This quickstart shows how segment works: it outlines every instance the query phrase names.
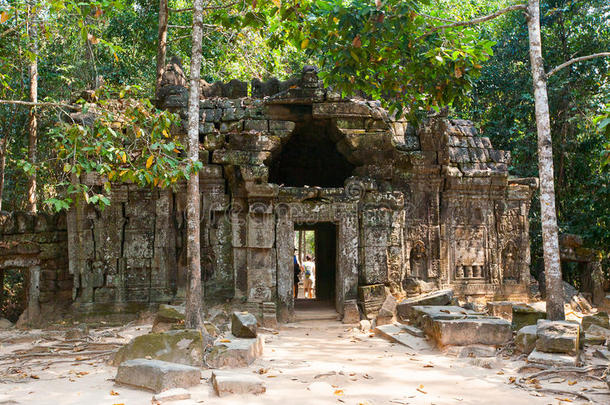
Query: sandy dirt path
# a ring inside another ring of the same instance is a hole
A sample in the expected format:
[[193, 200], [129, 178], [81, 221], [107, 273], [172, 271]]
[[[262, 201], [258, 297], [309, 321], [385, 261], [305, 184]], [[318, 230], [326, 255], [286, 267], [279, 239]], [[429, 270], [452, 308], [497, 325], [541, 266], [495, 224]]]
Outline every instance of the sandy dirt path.
[[[280, 333], [266, 335], [265, 356], [241, 372], [258, 374], [266, 382], [267, 392], [261, 396], [245, 395], [217, 398], [208, 381], [211, 370], [203, 370], [202, 384], [190, 389], [192, 400], [169, 402], [174, 405], [213, 404], [286, 405], [315, 404], [391, 405], [402, 404], [486, 404], [490, 405], [547, 404], [562, 403], [554, 396], [535, 397], [509, 383], [509, 377], [517, 376], [516, 369], [524, 363], [495, 359], [491, 369], [476, 365], [478, 359], [460, 359], [445, 356], [434, 350], [414, 351], [404, 346], [391, 343], [379, 337], [353, 330], [335, 321], [310, 321], [282, 326]], [[113, 381], [117, 369], [95, 360], [87, 363], [62, 363], [30, 368], [26, 371], [39, 379], [26, 378], [20, 383], [4, 381], [0, 386], [0, 404], [57, 405], [83, 404], [88, 405], [138, 405], [151, 403], [152, 393], [115, 385]], [[146, 332], [146, 328], [134, 334]]]

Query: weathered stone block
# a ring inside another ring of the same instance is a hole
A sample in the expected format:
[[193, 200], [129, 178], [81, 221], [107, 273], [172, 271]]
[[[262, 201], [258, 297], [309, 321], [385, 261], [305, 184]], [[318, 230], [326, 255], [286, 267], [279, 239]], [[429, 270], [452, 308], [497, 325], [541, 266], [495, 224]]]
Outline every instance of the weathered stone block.
[[185, 308], [180, 306], [176, 306], [161, 304], [157, 312], [153, 322], [152, 331], [154, 333], [164, 332], [173, 329], [183, 328], [185, 319]]
[[536, 363], [548, 365], [555, 367], [575, 367], [579, 365], [579, 360], [578, 356], [573, 355], [569, 355], [561, 353], [547, 353], [534, 349], [529, 355], [527, 359], [528, 363]]
[[233, 312], [231, 319], [231, 331], [233, 335], [239, 338], [255, 338], [257, 335], [257, 320], [255, 316], [247, 312]]
[[579, 352], [579, 334], [580, 326], [579, 324], [566, 321], [551, 321], [542, 319], [537, 321], [537, 336], [536, 349], [541, 352], [552, 353], [562, 353], [574, 355]]
[[415, 306], [442, 306], [449, 305], [453, 298], [453, 290], [441, 290], [411, 298], [404, 300], [397, 304], [397, 315], [402, 319], [408, 318], [410, 314], [409, 309]]
[[346, 300], [344, 304], [343, 317], [342, 322], [346, 324], [357, 324], [360, 320], [360, 315], [356, 300]]
[[591, 325], [596, 325], [608, 329], [610, 326], [608, 312], [599, 312], [592, 315], [587, 315], [583, 317], [582, 322], [582, 329], [587, 331]]
[[523, 303], [517, 303], [509, 301], [493, 301], [491, 302], [487, 302], [487, 310], [490, 315], [502, 318], [512, 322], [512, 309], [514, 305], [526, 305]]
[[539, 319], [546, 319], [546, 313], [542, 311], [539, 311], [527, 305], [514, 305], [512, 308], [512, 326], [514, 330], [519, 330], [525, 326], [530, 325], [536, 325]]
[[377, 316], [376, 321], [376, 325], [379, 326], [393, 323], [395, 319], [397, 302], [395, 298], [391, 294], [387, 294], [384, 302]]
[[244, 131], [267, 131], [269, 128], [269, 124], [267, 120], [262, 120], [246, 119], [244, 122]]
[[445, 320], [439, 319], [432, 321], [432, 327], [429, 333], [439, 346], [453, 345], [462, 346], [478, 344], [499, 346], [507, 343], [512, 337], [512, 332], [510, 323], [505, 320], [497, 318], [486, 318], [470, 319], [461, 319]]
[[206, 363], [213, 368], [235, 368], [246, 367], [258, 358], [262, 356], [264, 348], [264, 340], [262, 336], [258, 336], [254, 339], [241, 339], [230, 335], [226, 338], [217, 340], [211, 350], [206, 355]]
[[156, 393], [175, 388], [187, 388], [200, 384], [201, 374], [200, 369], [194, 367], [157, 360], [139, 359], [135, 359], [120, 363], [115, 380], [118, 383], [151, 390]]
[[266, 388], [263, 380], [256, 376], [250, 374], [222, 371], [213, 371], [212, 373], [211, 382], [217, 395], [221, 397], [233, 394], [253, 394], [258, 395], [266, 392]]
[[223, 113], [221, 119], [224, 121], [234, 121], [243, 119], [245, 116], [245, 109], [242, 108], [231, 107], [223, 109]]
[[196, 330], [175, 330], [162, 333], [152, 333], [136, 337], [116, 353], [111, 363], [116, 366], [127, 360], [149, 357], [153, 359], [195, 366], [203, 366], [203, 352], [205, 344], [204, 339], [201, 332]]
[[518, 351], [522, 353], [528, 354], [532, 352], [536, 347], [537, 335], [537, 325], [529, 325], [525, 326], [518, 331], [515, 340], [515, 344]]
[[363, 284], [374, 284], [387, 282], [388, 276], [387, 247], [379, 246], [364, 246], [362, 254], [364, 263], [363, 270], [361, 275]]
[[373, 319], [378, 313], [385, 300], [386, 294], [385, 286], [382, 284], [373, 284], [375, 285], [361, 286], [358, 287], [358, 301], [362, 308], [365, 316], [370, 319]]

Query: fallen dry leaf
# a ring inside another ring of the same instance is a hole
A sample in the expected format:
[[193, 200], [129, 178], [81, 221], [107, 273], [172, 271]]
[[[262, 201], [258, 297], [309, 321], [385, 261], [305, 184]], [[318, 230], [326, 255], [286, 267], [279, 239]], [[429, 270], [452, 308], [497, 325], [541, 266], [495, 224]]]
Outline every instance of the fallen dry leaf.
[[120, 395], [119, 393], [113, 390], [111, 390], [110, 393], [111, 396], [116, 396]]
[[571, 399], [567, 398], [554, 398], [556, 399], [563, 402], [574, 402]]
[[516, 382], [516, 377], [509, 377], [509, 383], [512, 384]]
[[571, 386], [575, 385], [576, 383], [577, 385], [577, 381], [575, 380], [573, 381], [568, 381], [568, 385]]
[[35, 379], [39, 379], [39, 376], [37, 375], [32, 374], [31, 376], [30, 374], [30, 378]]
[[229, 339], [221, 339], [220, 342], [223, 343], [229, 343], [232, 341]]
[[340, 396], [344, 395], [344, 391], [342, 390], [335, 390], [334, 393], [335, 395]]
[[504, 372], [503, 371], [499, 371], [498, 370], [497, 375], [504, 375]]

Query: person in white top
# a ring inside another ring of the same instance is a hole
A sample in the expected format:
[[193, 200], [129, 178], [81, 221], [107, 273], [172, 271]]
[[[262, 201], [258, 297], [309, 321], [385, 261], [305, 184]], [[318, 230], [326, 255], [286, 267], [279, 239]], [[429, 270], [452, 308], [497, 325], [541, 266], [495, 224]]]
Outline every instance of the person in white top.
[[306, 259], [303, 263], [304, 273], [304, 293], [306, 298], [313, 298], [313, 284], [315, 277], [315, 264], [312, 259], [311, 255], [306, 255]]

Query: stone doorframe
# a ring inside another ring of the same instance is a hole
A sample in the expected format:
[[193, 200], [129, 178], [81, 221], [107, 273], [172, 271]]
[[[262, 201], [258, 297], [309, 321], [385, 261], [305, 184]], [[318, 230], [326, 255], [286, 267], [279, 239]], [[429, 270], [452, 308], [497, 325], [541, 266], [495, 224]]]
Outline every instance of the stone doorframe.
[[276, 232], [278, 321], [283, 322], [289, 322], [294, 319], [293, 272], [294, 236], [295, 224], [313, 225], [319, 223], [332, 223], [336, 225], [336, 262], [335, 307], [338, 313], [343, 314], [343, 308], [345, 300], [356, 299], [358, 283], [358, 269], [359, 257], [358, 253], [359, 237], [358, 204], [354, 202], [279, 202], [276, 206]]
[[25, 272], [27, 291], [26, 296], [27, 300], [26, 307], [20, 318], [28, 322], [36, 322], [40, 316], [40, 278], [41, 272], [39, 255], [41, 250], [37, 244], [29, 242], [14, 243], [10, 243], [0, 244], [0, 272], [11, 270], [20, 270]]

